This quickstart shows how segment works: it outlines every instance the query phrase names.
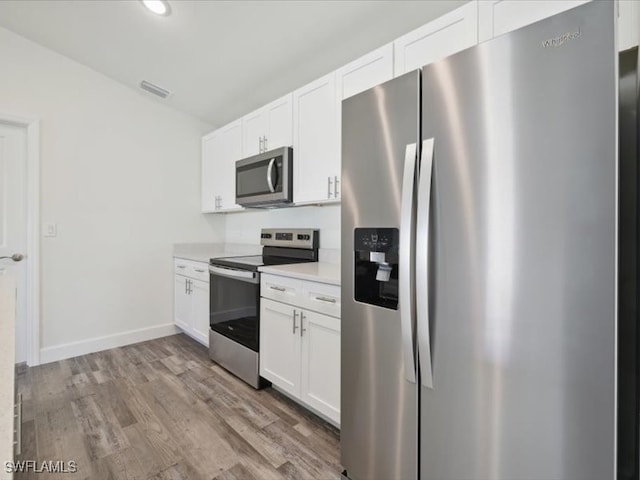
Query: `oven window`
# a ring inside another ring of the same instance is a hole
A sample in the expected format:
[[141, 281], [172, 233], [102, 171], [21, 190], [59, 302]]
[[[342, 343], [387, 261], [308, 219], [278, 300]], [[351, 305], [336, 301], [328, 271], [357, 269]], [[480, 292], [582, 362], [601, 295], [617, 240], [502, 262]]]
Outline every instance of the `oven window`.
[[[237, 168], [236, 175], [236, 195], [238, 198], [255, 195], [271, 193], [269, 189], [267, 180], [268, 166], [271, 159], [261, 161]], [[279, 182], [282, 165], [282, 158], [279, 156], [274, 164], [272, 175], [272, 180], [276, 192], [282, 192], [282, 182]]]
[[213, 330], [249, 348], [254, 351], [258, 351], [259, 337], [259, 285], [212, 274], [210, 278], [210, 325]]

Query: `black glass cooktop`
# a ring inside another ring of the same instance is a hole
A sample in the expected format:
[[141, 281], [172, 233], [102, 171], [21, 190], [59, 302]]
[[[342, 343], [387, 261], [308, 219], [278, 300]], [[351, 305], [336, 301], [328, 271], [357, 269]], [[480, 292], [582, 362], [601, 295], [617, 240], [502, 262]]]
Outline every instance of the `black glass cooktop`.
[[245, 270], [256, 271], [259, 267], [266, 266], [291, 264], [316, 261], [318, 259], [308, 259], [266, 255], [256, 255], [254, 256], [215, 258], [210, 261], [211, 264], [221, 266]]

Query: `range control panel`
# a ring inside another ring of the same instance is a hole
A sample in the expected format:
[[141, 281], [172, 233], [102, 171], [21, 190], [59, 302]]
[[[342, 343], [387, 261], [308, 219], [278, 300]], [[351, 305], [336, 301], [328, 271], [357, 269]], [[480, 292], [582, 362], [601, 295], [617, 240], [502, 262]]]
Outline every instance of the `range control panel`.
[[319, 231], [312, 229], [262, 229], [261, 234], [261, 245], [266, 246], [272, 246], [298, 248], [311, 249], [317, 249], [319, 244]]

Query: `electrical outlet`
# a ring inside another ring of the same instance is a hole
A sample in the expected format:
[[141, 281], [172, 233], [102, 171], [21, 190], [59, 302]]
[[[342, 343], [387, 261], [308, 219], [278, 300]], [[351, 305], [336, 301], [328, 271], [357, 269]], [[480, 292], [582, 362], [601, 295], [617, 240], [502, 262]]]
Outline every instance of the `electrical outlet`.
[[46, 223], [44, 226], [44, 237], [56, 237], [57, 235], [57, 224], [53, 223]]

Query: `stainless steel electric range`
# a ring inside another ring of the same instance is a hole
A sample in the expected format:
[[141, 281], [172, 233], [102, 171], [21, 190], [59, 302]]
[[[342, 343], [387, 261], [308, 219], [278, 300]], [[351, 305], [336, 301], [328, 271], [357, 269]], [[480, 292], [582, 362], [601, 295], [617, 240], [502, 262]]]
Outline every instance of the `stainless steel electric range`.
[[279, 265], [318, 261], [319, 231], [311, 229], [263, 229], [261, 235], [262, 255], [220, 258], [210, 259], [210, 315], [209, 350], [211, 359], [255, 388], [261, 388], [267, 382], [259, 377], [260, 294], [260, 278], [259, 267], [270, 265]]

